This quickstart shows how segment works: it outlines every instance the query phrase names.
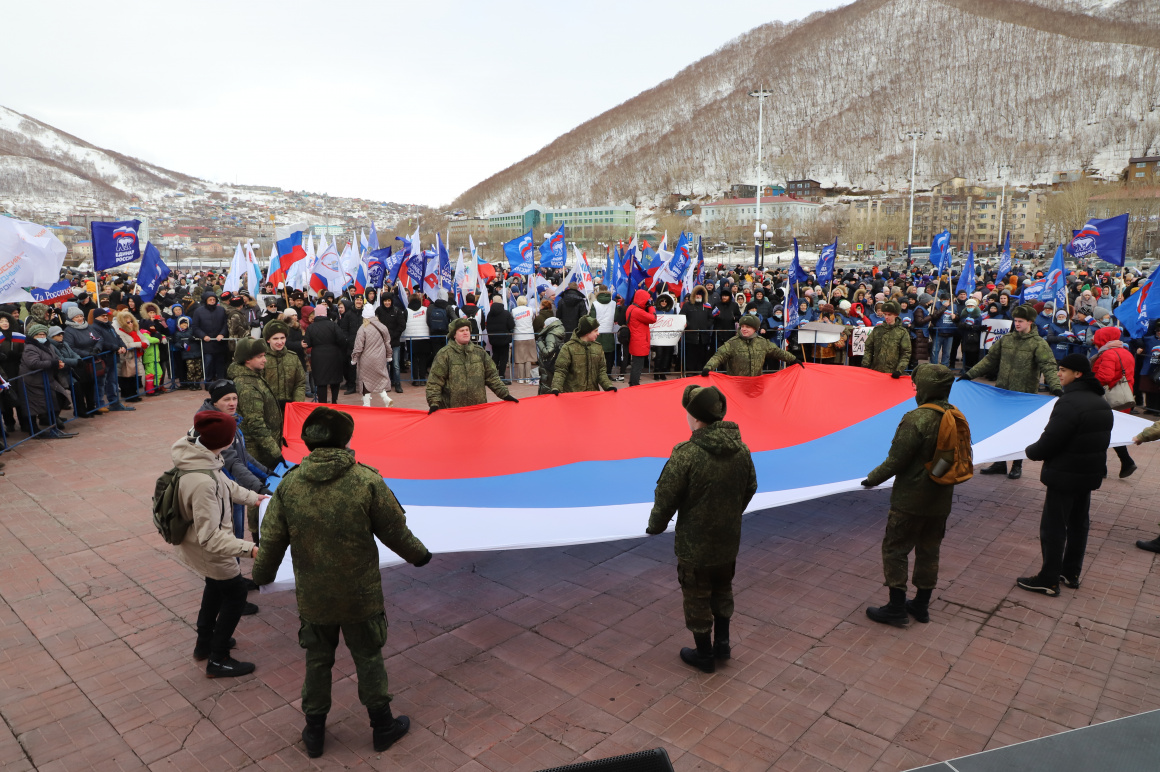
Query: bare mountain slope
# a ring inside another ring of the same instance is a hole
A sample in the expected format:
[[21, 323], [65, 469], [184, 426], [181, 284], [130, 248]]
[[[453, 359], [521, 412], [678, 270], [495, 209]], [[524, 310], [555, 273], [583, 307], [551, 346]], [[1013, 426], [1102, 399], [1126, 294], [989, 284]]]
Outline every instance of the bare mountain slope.
[[33, 118], [0, 106], [0, 200], [29, 197], [74, 201], [78, 199], [119, 200], [135, 195], [146, 197], [157, 192], [187, 189], [200, 184], [195, 178], [155, 166], [110, 150], [100, 148]]
[[454, 204], [481, 213], [501, 211], [535, 200], [551, 204], [625, 203], [669, 192], [708, 194], [756, 178], [757, 104], [746, 92], [763, 84], [777, 95], [766, 107], [764, 174], [768, 181], [810, 176], [825, 183], [870, 188], [901, 186], [910, 175], [909, 129], [922, 130], [918, 176], [923, 183], [956, 174], [982, 179], [1045, 180], [1053, 170], [1085, 167], [1115, 174], [1133, 152], [1142, 152], [1160, 138], [1160, 12], [1139, 0], [860, 0], [850, 5], [791, 24], [774, 23], [758, 27], [653, 88], [574, 129], [531, 156], [464, 192]]

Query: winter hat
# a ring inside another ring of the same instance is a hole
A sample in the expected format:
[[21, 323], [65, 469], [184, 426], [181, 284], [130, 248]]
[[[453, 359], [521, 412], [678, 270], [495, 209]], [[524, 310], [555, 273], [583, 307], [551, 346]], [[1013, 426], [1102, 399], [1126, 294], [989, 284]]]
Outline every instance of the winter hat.
[[236, 364], [243, 365], [251, 359], [261, 354], [267, 353], [267, 349], [263, 340], [251, 338], [244, 338], [237, 342], [234, 358]]
[[268, 341], [273, 335], [278, 334], [288, 335], [289, 329], [288, 324], [276, 319], [267, 323], [263, 329], [263, 340]]
[[979, 305], [978, 299], [971, 297], [966, 301], [965, 306], [967, 308], [977, 308]]
[[364, 319], [370, 319], [374, 317], [374, 306], [367, 304], [362, 308], [361, 317]]
[[901, 315], [901, 308], [898, 302], [892, 300], [884, 303], [882, 307], [882, 312], [885, 314]]
[[48, 336], [50, 339], [58, 335], [63, 334], [63, 328], [54, 325], [48, 329]]
[[1061, 310], [1056, 313], [1054, 318], [1058, 322], [1067, 322], [1067, 314], [1066, 310]]
[[82, 314], [78, 305], [73, 302], [67, 302], [62, 305], [62, 316], [66, 319], [71, 319], [78, 314]]
[[212, 405], [222, 398], [230, 394], [237, 394], [236, 387], [232, 380], [223, 380], [216, 381], [209, 385], [209, 400]]
[[694, 418], [705, 423], [711, 423], [722, 420], [726, 414], [727, 404], [725, 396], [714, 386], [704, 387], [690, 385], [685, 388], [682, 397], [682, 407]]
[[1062, 358], [1058, 363], [1059, 367], [1064, 368], [1084, 374], [1092, 373], [1091, 364], [1087, 358], [1081, 354], [1070, 354]]
[[1098, 347], [1102, 347], [1108, 343], [1122, 338], [1121, 332], [1118, 328], [1109, 326], [1097, 330], [1093, 337], [1094, 344]]
[[576, 333], [577, 337], [583, 337], [587, 335], [598, 328], [598, 321], [588, 316], [582, 316], [578, 322], [576, 329]]
[[232, 444], [236, 435], [237, 426], [235, 417], [216, 410], [204, 410], [198, 412], [194, 418], [194, 429], [202, 446], [212, 451], [224, 449]]
[[456, 332], [459, 328], [466, 327], [470, 328], [470, 320], [465, 317], [458, 317], [450, 322], [448, 325], [448, 338], [453, 338]]
[[745, 314], [739, 321], [739, 325], [747, 326], [755, 330], [759, 330], [761, 326], [761, 322], [758, 316], [751, 314]]
[[49, 329], [46, 325], [34, 323], [27, 328], [27, 338], [33, 338], [37, 335], [43, 333], [47, 335]]
[[353, 436], [354, 420], [349, 414], [326, 407], [318, 407], [303, 422], [301, 437], [309, 450], [326, 447], [335, 448], [345, 448]]
[[851, 307], [851, 303], [847, 300], [841, 300], [838, 305], [839, 310], [844, 311], [842, 312], [848, 311]]
[[181, 316], [177, 322], [179, 326], [183, 323], [187, 325], [191, 324], [190, 318], [186, 316]]
[[1033, 322], [1036, 317], [1036, 312], [1033, 306], [1027, 305], [1020, 305], [1013, 310], [1012, 315], [1013, 319], [1021, 319]]

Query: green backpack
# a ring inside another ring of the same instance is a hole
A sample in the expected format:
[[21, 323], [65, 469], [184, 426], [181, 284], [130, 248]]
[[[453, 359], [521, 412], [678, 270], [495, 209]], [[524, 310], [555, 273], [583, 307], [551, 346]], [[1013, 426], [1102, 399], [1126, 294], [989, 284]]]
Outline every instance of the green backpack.
[[157, 478], [152, 501], [153, 525], [168, 544], [178, 545], [183, 542], [192, 520], [183, 516], [179, 510], [178, 485], [181, 477], [190, 473], [202, 473], [214, 478], [214, 470], [207, 469], [191, 470], [180, 470], [172, 467]]

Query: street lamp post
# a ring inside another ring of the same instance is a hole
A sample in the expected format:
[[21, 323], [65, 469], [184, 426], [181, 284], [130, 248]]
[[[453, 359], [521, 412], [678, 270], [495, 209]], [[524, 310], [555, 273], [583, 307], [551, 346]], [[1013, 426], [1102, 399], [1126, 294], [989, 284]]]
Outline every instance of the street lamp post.
[[762, 147], [763, 129], [763, 107], [764, 99], [773, 95], [770, 91], [763, 88], [749, 92], [748, 96], [757, 98], [759, 105], [757, 161], [757, 184], [755, 202], [755, 232], [762, 216], [761, 207], [761, 198], [763, 182], [763, 171], [762, 167], [763, 151]]
[[907, 252], [908, 268], [911, 260], [911, 250], [913, 239], [913, 226], [915, 183], [915, 178], [917, 151], [917, 139], [925, 134], [922, 132], [910, 132], [908, 136], [912, 137], [912, 164], [911, 169], [910, 192], [908, 234], [908, 247]]

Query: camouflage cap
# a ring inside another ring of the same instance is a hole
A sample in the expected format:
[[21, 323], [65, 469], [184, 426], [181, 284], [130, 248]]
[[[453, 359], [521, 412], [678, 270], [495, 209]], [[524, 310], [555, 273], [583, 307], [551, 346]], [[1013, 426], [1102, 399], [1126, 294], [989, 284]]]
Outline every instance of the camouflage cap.
[[237, 342], [234, 357], [235, 364], [243, 365], [251, 359], [261, 354], [267, 353], [267, 349], [264, 341], [259, 339], [249, 338], [243, 338]]
[[726, 414], [727, 404], [725, 396], [715, 386], [703, 387], [688, 385], [684, 391], [682, 397], [682, 407], [696, 419], [705, 423], [711, 423], [722, 420]]
[[267, 323], [263, 329], [263, 338], [266, 342], [274, 335], [279, 333], [288, 336], [289, 332], [289, 326], [284, 322], [276, 319]]
[[588, 316], [582, 316], [578, 322], [575, 330], [577, 337], [583, 337], [594, 330], [598, 329], [598, 321]]
[[739, 325], [750, 327], [755, 330], [759, 330], [761, 327], [761, 321], [758, 316], [751, 314], [745, 314], [739, 321]]
[[345, 448], [353, 436], [354, 419], [347, 413], [326, 407], [318, 407], [312, 411], [303, 423], [301, 437], [309, 451], [322, 447]]
[[1012, 319], [1022, 319], [1028, 321], [1034, 322], [1037, 315], [1035, 308], [1033, 306], [1024, 304], [1017, 307], [1012, 311]]
[[901, 306], [895, 301], [891, 300], [886, 302], [882, 306], [882, 312], [885, 314], [901, 315]]
[[448, 326], [448, 331], [447, 335], [449, 339], [454, 337], [455, 333], [459, 328], [466, 327], [470, 328], [470, 320], [465, 317], [458, 317], [450, 322]]

